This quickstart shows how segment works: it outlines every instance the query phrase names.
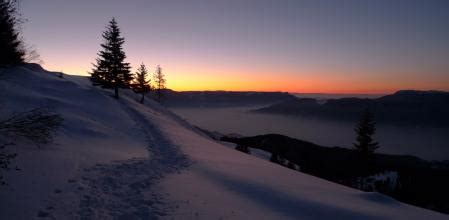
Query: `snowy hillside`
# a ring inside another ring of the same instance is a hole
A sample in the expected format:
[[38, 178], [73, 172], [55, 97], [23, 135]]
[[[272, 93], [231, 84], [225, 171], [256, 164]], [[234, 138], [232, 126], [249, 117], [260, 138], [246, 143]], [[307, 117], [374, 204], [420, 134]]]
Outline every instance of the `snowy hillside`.
[[252, 156], [238, 152], [210, 139], [164, 108], [148, 100], [144, 106], [137, 102], [138, 96], [129, 91], [121, 91], [121, 100], [114, 100], [112, 92], [91, 86], [87, 78], [76, 76], [66, 76], [58, 79], [57, 74], [44, 71], [35, 64], [1, 71], [0, 90], [2, 95], [0, 99], [2, 114], [40, 107], [49, 108], [62, 115], [64, 122], [55, 139], [55, 143], [40, 148], [24, 141], [10, 148], [19, 154], [14, 163], [22, 170], [8, 172], [6, 179], [10, 186], [0, 187], [0, 219], [152, 219], [156, 218], [179, 219], [449, 219], [446, 215], [404, 204], [377, 193], [365, 193], [297, 172]]

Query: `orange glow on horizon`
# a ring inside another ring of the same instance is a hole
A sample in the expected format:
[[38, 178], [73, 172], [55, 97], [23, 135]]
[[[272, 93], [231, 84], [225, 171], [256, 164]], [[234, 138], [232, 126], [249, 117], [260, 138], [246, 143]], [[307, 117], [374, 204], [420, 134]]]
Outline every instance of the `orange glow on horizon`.
[[424, 81], [404, 80], [400, 82], [387, 79], [382, 79], [365, 82], [364, 79], [358, 79], [355, 77], [345, 76], [345, 74], [328, 74], [324, 73], [318, 74], [290, 74], [290, 77], [281, 77], [276, 74], [261, 73], [253, 74], [235, 72], [228, 74], [222, 72], [213, 74], [178, 74], [168, 75], [168, 88], [178, 91], [258, 91], [282, 92], [299, 93], [317, 93], [340, 94], [390, 94], [400, 90], [410, 89], [421, 90], [446, 90], [444, 82], [438, 81], [427, 80], [426, 84], [421, 83]]
[[[265, 72], [257, 72], [257, 74], [251, 74], [240, 72], [222, 71], [204, 71], [208, 73], [198, 73], [190, 68], [182, 69], [165, 70], [167, 78], [167, 88], [177, 91], [255, 91], [278, 92], [303, 93], [353, 94], [389, 94], [399, 90], [407, 89], [424, 90], [448, 90], [447, 85], [443, 82], [435, 80], [427, 80], [426, 84], [423, 84], [423, 80], [417, 81], [404, 79], [403, 81], [399, 82], [387, 79], [361, 79], [349, 74], [338, 73], [290, 74], [288, 78], [283, 75], [282, 77], [277, 74], [272, 74]], [[46, 69], [54, 71], [61, 71], [73, 75], [77, 75], [88, 76], [86, 69], [90, 69], [89, 65], [82, 66], [71, 64], [66, 64], [65, 69], [58, 66], [44, 65]]]

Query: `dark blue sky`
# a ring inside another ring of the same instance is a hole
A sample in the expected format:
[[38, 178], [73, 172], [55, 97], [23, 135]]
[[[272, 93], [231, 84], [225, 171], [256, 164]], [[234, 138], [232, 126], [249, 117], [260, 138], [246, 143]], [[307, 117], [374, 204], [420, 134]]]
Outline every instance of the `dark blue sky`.
[[29, 21], [24, 26], [24, 36], [27, 42], [36, 46], [45, 62], [46, 68], [81, 74], [89, 70], [98, 50], [102, 32], [110, 17], [116, 17], [127, 41], [125, 48], [133, 67], [144, 61], [151, 68], [160, 63], [167, 72], [169, 84], [173, 89], [188, 90], [204, 89], [253, 90], [277, 90], [307, 92], [388, 92], [400, 89], [449, 89], [449, 1], [441, 0], [382, 0], [364, 1], [312, 0], [308, 1], [292, 0], [134, 0], [127, 1], [107, 0], [90, 1], [85, 0], [22, 0], [21, 11]]

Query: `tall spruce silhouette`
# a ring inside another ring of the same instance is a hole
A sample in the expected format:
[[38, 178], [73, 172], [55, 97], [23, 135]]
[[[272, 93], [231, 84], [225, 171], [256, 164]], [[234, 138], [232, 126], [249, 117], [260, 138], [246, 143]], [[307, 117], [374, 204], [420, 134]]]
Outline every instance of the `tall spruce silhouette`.
[[165, 87], [166, 81], [164, 73], [162, 72], [162, 68], [158, 65], [156, 69], [156, 71], [154, 77], [155, 84], [156, 96], [158, 102], [161, 103], [163, 94], [163, 90], [167, 87]]
[[379, 148], [379, 144], [378, 143], [374, 141], [372, 136], [375, 134], [376, 130], [374, 118], [373, 114], [367, 109], [362, 115], [360, 119], [356, 125], [354, 130], [355, 130], [357, 136], [356, 139], [356, 143], [354, 143], [354, 148], [361, 153], [367, 155], [374, 153], [375, 150]]
[[104, 43], [101, 44], [102, 49], [99, 53], [91, 73], [91, 80], [94, 85], [99, 85], [105, 88], [113, 88], [115, 91], [115, 98], [119, 98], [119, 88], [129, 88], [133, 78], [130, 69], [130, 64], [125, 62], [126, 56], [123, 47], [125, 40], [121, 35], [121, 32], [114, 17], [109, 23], [105, 32], [101, 35], [104, 39]]
[[150, 81], [148, 71], [145, 65], [142, 63], [136, 73], [134, 79], [133, 88], [135, 92], [140, 93], [141, 93], [142, 97], [141, 95], [140, 103], [144, 103], [144, 100], [145, 94], [151, 90]]
[[17, 1], [15, 0], [0, 0], [0, 66], [6, 66], [19, 64], [24, 62], [25, 52], [23, 49], [23, 43], [20, 38], [17, 28], [19, 21], [16, 5]]

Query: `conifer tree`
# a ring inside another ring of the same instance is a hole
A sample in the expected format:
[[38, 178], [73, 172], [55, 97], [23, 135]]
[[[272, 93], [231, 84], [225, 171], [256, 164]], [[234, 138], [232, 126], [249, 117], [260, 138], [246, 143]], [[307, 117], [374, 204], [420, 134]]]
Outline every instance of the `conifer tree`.
[[369, 155], [373, 153], [374, 153], [375, 150], [379, 148], [378, 142], [374, 142], [374, 141], [372, 136], [375, 134], [376, 130], [375, 126], [374, 117], [372, 113], [367, 109], [363, 114], [354, 129], [357, 135], [356, 140], [357, 143], [354, 143], [354, 148], [361, 153], [365, 155]]
[[98, 53], [98, 57], [91, 73], [91, 80], [94, 85], [99, 85], [105, 88], [113, 88], [115, 91], [115, 98], [119, 98], [118, 89], [121, 88], [129, 88], [132, 79], [132, 75], [130, 71], [130, 64], [125, 62], [126, 55], [123, 49], [123, 45], [125, 41], [123, 37], [121, 37], [121, 32], [114, 17], [109, 23], [106, 30], [102, 35], [104, 39], [104, 43], [101, 44], [102, 50]]
[[16, 7], [16, 0], [0, 0], [0, 67], [5, 66], [19, 64], [24, 62], [25, 53], [23, 49], [23, 43], [20, 38], [17, 28], [19, 20]]
[[133, 85], [134, 89], [137, 93], [141, 93], [142, 97], [141, 95], [140, 103], [144, 103], [144, 98], [146, 93], [151, 90], [150, 81], [150, 79], [148, 79], [148, 72], [146, 66], [142, 63], [136, 73], [134, 79], [134, 83]]
[[160, 104], [163, 95], [163, 91], [165, 88], [166, 81], [165, 76], [162, 71], [162, 68], [158, 65], [156, 69], [156, 71], [154, 76], [156, 95], [157, 100]]

